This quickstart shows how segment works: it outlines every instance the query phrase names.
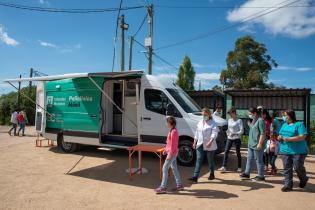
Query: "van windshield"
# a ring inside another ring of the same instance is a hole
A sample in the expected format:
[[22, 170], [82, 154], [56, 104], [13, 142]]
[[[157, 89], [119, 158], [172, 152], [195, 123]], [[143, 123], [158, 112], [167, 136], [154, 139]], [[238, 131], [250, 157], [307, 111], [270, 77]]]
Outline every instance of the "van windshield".
[[190, 113], [199, 112], [202, 110], [200, 108], [196, 103], [187, 93], [180, 89], [175, 89], [167, 88], [166, 90], [168, 91], [177, 102], [183, 109], [186, 113]]

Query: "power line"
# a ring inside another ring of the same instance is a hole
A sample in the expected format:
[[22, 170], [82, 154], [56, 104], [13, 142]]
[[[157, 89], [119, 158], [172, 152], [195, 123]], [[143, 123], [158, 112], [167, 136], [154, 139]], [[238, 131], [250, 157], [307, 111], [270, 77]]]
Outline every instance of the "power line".
[[89, 9], [81, 9], [77, 8], [73, 9], [54, 8], [48, 7], [40, 7], [30, 6], [19, 4], [15, 4], [4, 2], [0, 2], [0, 6], [18, 9], [31, 11], [44, 12], [63, 13], [96, 13], [109, 12], [113, 12], [123, 10], [128, 10], [135, 9], [144, 8], [144, 6], [132, 6], [120, 8], [109, 8]]
[[[159, 50], [168, 48], [173, 47], [191, 42], [208, 37], [216, 34], [230, 29], [243, 24], [245, 23], [261, 17], [274, 12], [278, 11], [279, 9], [286, 8], [291, 5], [300, 1], [302, 0], [297, 0], [295, 1], [282, 6], [279, 6], [274, 9], [270, 11], [267, 11], [271, 9], [269, 8], [258, 12], [246, 17], [239, 22], [237, 23], [224, 26], [213, 31], [207, 32], [188, 39], [184, 40], [171, 44], [166, 45], [155, 49], [155, 50]], [[278, 3], [277, 5], [282, 4], [288, 1], [283, 1], [285, 2]]]
[[138, 33], [141, 29], [144, 24], [146, 19], [147, 19], [148, 15], [148, 14], [147, 12], [143, 19], [138, 29], [133, 36], [134, 37], [136, 37]]
[[[244, 8], [249, 9], [266, 8], [278, 8], [275, 6], [181, 6], [163, 5], [156, 5], [154, 6], [158, 8], [175, 9], [239, 9]], [[290, 7], [296, 8], [303, 7], [315, 7], [315, 4], [310, 4], [306, 5], [297, 5], [287, 6]]]
[[120, 0], [119, 8], [116, 20], [116, 27], [115, 31], [114, 44], [113, 60], [112, 63], [112, 73], [114, 70], [115, 63], [116, 53], [116, 48], [118, 29], [119, 22], [120, 12], [121, 12], [120, 8], [122, 8], [122, 1], [124, 0]]

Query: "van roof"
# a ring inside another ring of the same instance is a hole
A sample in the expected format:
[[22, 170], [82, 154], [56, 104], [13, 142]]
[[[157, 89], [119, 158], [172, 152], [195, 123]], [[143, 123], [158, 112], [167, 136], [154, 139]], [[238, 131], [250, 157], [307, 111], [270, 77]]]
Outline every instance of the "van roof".
[[121, 78], [136, 77], [141, 77], [144, 73], [143, 71], [139, 70], [129, 70], [131, 71], [119, 72], [105, 72], [85, 73], [76, 73], [57, 75], [45, 76], [37, 77], [25, 78], [7, 79], [3, 81], [6, 82], [14, 82], [33, 81], [48, 81], [66, 79], [78, 78], [89, 77], [95, 77], [114, 78], [118, 78], [123, 79]]

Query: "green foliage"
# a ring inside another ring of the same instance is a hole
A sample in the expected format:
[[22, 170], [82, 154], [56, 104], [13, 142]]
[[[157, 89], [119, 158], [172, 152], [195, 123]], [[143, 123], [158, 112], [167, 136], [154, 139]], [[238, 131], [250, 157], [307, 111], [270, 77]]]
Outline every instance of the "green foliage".
[[[0, 125], [6, 125], [10, 123], [10, 119], [11, 115], [15, 108], [18, 108], [16, 103], [17, 99], [17, 92], [11, 92], [7, 94], [5, 94], [0, 96]], [[21, 89], [20, 102], [20, 110], [22, 110], [26, 112], [28, 118], [29, 124], [33, 125], [35, 121], [35, 104], [25, 97], [22, 95], [26, 95], [29, 96], [29, 89], [30, 88], [26, 87]], [[34, 85], [31, 90], [31, 94], [30, 96], [35, 102], [36, 94], [36, 88]]]
[[178, 73], [178, 77], [176, 83], [179, 86], [183, 89], [186, 90], [194, 90], [194, 86], [195, 72], [190, 59], [186, 54], [183, 60], [183, 63], [180, 65]]
[[[238, 39], [235, 43], [235, 47], [233, 51], [228, 52], [226, 60], [227, 68], [222, 71], [220, 77], [220, 82], [227, 88], [244, 89], [255, 88], [259, 88], [263, 89], [270, 88], [270, 84], [267, 84], [269, 72], [271, 71], [273, 67], [277, 67], [278, 64], [267, 53], [267, 49], [264, 44], [255, 41], [253, 37], [249, 36], [245, 36]], [[273, 83], [272, 86], [276, 86]]]

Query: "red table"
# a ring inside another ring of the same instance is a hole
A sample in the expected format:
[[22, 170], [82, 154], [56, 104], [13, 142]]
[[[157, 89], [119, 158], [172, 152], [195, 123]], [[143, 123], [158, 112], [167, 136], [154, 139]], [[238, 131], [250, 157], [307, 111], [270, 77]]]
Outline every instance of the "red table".
[[[141, 175], [142, 175], [142, 152], [149, 152], [154, 153], [159, 157], [160, 161], [159, 160], [160, 168], [160, 179], [162, 179], [162, 169], [163, 165], [162, 161], [164, 148], [163, 146], [155, 145], [142, 144], [138, 144], [138, 145], [131, 147], [128, 148], [129, 154], [129, 177], [131, 178], [133, 174], [137, 173], [139, 170]], [[134, 172], [132, 172], [132, 155], [136, 152], [140, 153], [139, 160], [139, 168]]]

